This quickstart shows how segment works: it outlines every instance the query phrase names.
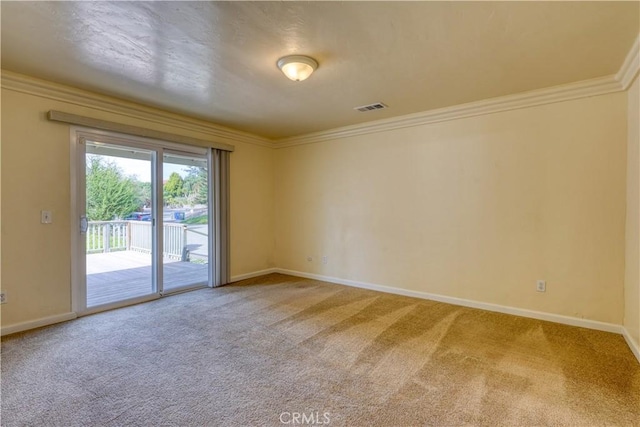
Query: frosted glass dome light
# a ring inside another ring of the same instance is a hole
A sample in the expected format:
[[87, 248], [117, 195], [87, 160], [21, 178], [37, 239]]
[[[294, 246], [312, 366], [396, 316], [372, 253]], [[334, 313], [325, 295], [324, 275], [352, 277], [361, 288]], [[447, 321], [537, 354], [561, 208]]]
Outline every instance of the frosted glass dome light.
[[312, 58], [306, 56], [296, 55], [291, 55], [279, 59], [277, 63], [278, 68], [282, 71], [287, 78], [294, 81], [302, 81], [308, 78], [318, 67], [318, 63]]

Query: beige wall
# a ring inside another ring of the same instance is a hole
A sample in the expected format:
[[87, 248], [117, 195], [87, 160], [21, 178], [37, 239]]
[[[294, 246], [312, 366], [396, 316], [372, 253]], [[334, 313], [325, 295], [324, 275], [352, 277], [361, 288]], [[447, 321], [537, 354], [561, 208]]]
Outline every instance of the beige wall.
[[[2, 183], [1, 175], [2, 177], [1, 171], [2, 159], [1, 161], [2, 146], [1, 129], [2, 123], [1, 119], [2, 115], [1, 105], [2, 107], [2, 96], [0, 90], [0, 229], [2, 222], [2, 198], [1, 193], [2, 195], [1, 187], [2, 189], [1, 181]], [[2, 285], [2, 264], [0, 261], [0, 290], [4, 290], [4, 287]], [[2, 255], [1, 250], [2, 246], [1, 241], [1, 232], [0, 234], [0, 260], [2, 259]], [[0, 323], [1, 325], [2, 313], [2, 305], [0, 305]]]
[[624, 290], [625, 302], [625, 310], [624, 325], [629, 334], [640, 349], [640, 220], [640, 110], [639, 106], [640, 96], [640, 79], [636, 78], [635, 82], [628, 91], [628, 131], [627, 154], [627, 205], [626, 228], [626, 243], [625, 284]]
[[[612, 94], [427, 125], [279, 149], [276, 158], [276, 264], [281, 268], [406, 289], [619, 324], [623, 317], [623, 296], [625, 231], [626, 93]], [[536, 278], [547, 280], [547, 293], [535, 292]], [[321, 255], [329, 256], [327, 265], [321, 264]]]
[[[53, 100], [2, 89], [2, 180], [2, 287], [9, 295], [9, 302], [2, 306], [2, 326], [70, 312], [70, 158], [69, 126], [45, 120], [46, 111], [53, 109], [210, 140], [211, 136]], [[231, 156], [231, 274], [236, 275], [261, 270], [272, 266], [274, 244], [273, 231], [273, 175], [274, 152], [272, 148], [221, 140], [235, 145], [236, 150]], [[44, 209], [53, 210], [54, 224], [40, 225], [40, 211]]]
[[[232, 155], [231, 222], [231, 256], [232, 276], [275, 267], [299, 271], [613, 323], [623, 323], [637, 341], [640, 328], [638, 278], [638, 81], [631, 91], [487, 115], [276, 150], [230, 141], [237, 149]], [[70, 312], [69, 127], [45, 120], [44, 112], [54, 109], [206, 139], [210, 136], [53, 100], [3, 89], [1, 182], [2, 186], [2, 286], [11, 301], [2, 307], [2, 326]], [[54, 225], [41, 225], [38, 215], [43, 208], [54, 211]], [[547, 279], [547, 293], [535, 293], [535, 279]], [[637, 155], [629, 157], [629, 174], [625, 178], [627, 139]], [[626, 271], [625, 277], [625, 205], [627, 198]], [[320, 262], [323, 255], [330, 257], [327, 265]]]

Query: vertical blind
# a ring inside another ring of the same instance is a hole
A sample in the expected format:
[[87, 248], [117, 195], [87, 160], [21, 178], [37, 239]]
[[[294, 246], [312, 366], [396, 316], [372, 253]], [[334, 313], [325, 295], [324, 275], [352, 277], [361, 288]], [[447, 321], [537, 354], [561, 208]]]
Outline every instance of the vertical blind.
[[210, 197], [213, 202], [214, 220], [213, 226], [214, 238], [210, 239], [211, 251], [213, 255], [213, 269], [212, 286], [220, 286], [229, 283], [230, 279], [230, 252], [229, 229], [230, 225], [229, 216], [229, 162], [230, 152], [216, 149], [211, 149], [211, 158], [212, 172], [210, 175], [211, 182], [210, 189]]

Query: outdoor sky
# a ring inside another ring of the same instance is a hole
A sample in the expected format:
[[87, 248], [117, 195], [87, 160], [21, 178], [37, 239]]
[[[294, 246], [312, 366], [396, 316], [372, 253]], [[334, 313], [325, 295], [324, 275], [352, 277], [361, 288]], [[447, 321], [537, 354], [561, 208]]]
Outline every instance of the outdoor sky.
[[[108, 158], [114, 161], [122, 170], [125, 176], [136, 176], [139, 181], [144, 182], [151, 182], [151, 165], [150, 161], [113, 157]], [[179, 165], [164, 163], [163, 168], [163, 180], [168, 180], [171, 173], [176, 172], [184, 178], [186, 177], [188, 167], [183, 165]]]

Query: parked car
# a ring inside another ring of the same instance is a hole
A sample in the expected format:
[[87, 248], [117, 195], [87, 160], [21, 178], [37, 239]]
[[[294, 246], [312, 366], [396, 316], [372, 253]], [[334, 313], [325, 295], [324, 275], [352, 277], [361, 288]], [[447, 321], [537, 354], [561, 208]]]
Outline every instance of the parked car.
[[125, 220], [146, 221], [150, 221], [151, 219], [151, 214], [142, 212], [134, 212], [124, 218]]

